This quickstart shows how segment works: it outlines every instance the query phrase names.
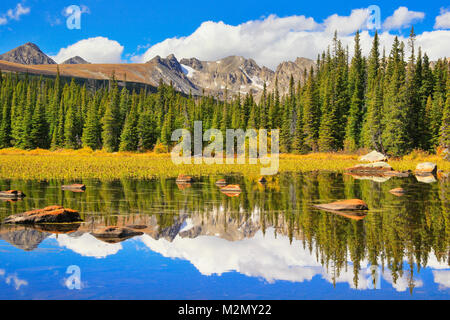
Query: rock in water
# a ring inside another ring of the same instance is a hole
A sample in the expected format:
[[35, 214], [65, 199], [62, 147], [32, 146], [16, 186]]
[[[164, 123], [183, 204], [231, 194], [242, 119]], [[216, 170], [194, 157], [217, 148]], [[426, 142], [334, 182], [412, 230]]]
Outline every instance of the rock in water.
[[224, 194], [230, 197], [236, 197], [240, 195], [241, 191], [241, 189], [239, 185], [228, 185], [219, 189]]
[[4, 221], [4, 223], [9, 224], [29, 224], [52, 223], [61, 223], [78, 222], [82, 221], [78, 211], [64, 208], [60, 206], [50, 206], [43, 209], [39, 209], [7, 217]]
[[8, 191], [0, 191], [0, 198], [13, 199], [20, 199], [25, 197], [26, 196], [23, 192], [16, 190], [10, 190]]
[[416, 168], [415, 172], [416, 176], [417, 174], [422, 175], [435, 175], [437, 172], [437, 166], [435, 163], [429, 162], [425, 162], [423, 163], [419, 163]]
[[389, 192], [397, 196], [402, 196], [407, 192], [402, 188], [396, 188], [389, 191]]
[[359, 161], [364, 162], [372, 162], [370, 163], [377, 162], [384, 162], [388, 160], [386, 155], [383, 154], [374, 150], [374, 151], [371, 152], [359, 158]]
[[194, 182], [194, 179], [192, 177], [183, 175], [181, 175], [183, 174], [179, 175], [176, 181], [176, 182], [185, 183], [190, 183]]
[[361, 164], [357, 165], [351, 168], [347, 168], [347, 172], [354, 173], [381, 173], [387, 171], [393, 171], [392, 167], [389, 164], [385, 162], [373, 162], [375, 163]]
[[87, 187], [83, 184], [72, 184], [70, 185], [63, 185], [61, 188], [64, 190], [73, 190], [71, 191], [75, 190], [79, 191], [80, 190], [84, 191], [86, 188]]
[[317, 205], [313, 205], [313, 207], [320, 209], [326, 210], [337, 211], [349, 211], [368, 210], [368, 205], [363, 201], [359, 199], [349, 199], [351, 200], [347, 200], [337, 201], [332, 203]]
[[137, 236], [143, 235], [143, 232], [138, 231], [125, 227], [110, 226], [94, 230], [91, 234], [96, 237], [106, 242], [113, 243], [119, 242]]
[[216, 180], [216, 185], [219, 186], [226, 186], [227, 184], [227, 183], [225, 179], [221, 179], [217, 181]]
[[222, 191], [231, 192], [241, 192], [241, 189], [239, 185], [228, 185], [224, 187], [223, 186], [220, 190]]

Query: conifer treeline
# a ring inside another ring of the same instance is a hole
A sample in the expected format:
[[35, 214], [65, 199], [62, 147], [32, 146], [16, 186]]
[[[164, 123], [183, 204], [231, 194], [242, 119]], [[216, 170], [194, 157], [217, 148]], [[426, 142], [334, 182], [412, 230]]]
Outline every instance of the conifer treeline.
[[258, 104], [250, 93], [243, 98], [239, 95], [230, 100], [220, 101], [211, 97], [186, 97], [176, 92], [172, 86], [160, 83], [157, 93], [130, 92], [125, 88], [121, 89], [113, 78], [109, 87], [91, 91], [73, 81], [69, 84], [61, 81], [58, 75], [54, 81], [0, 73], [0, 148], [14, 147], [26, 149], [41, 148], [49, 149], [89, 147], [93, 149], [104, 149], [109, 152], [126, 151], [169, 150], [174, 143], [170, 141], [173, 130], [180, 128], [192, 130], [194, 121], [203, 121], [203, 129], [216, 128], [222, 130], [224, 134], [226, 129], [251, 128], [280, 129], [280, 152], [304, 153], [314, 151], [334, 151], [341, 150], [354, 151], [362, 147], [378, 150], [393, 155], [402, 155], [414, 149], [433, 150], [438, 146], [450, 147], [450, 88], [449, 65], [447, 59], [441, 59], [432, 67], [427, 55], [415, 50], [415, 36], [412, 28], [407, 46], [396, 37], [388, 57], [380, 48], [379, 37], [375, 34], [371, 51], [368, 57], [362, 56], [359, 32], [355, 36], [354, 53], [350, 62], [348, 50], [336, 36], [327, 51], [318, 56], [317, 67], [304, 71], [304, 83], [295, 83], [292, 76], [287, 94], [281, 97], [277, 82], [272, 93], [265, 87]]

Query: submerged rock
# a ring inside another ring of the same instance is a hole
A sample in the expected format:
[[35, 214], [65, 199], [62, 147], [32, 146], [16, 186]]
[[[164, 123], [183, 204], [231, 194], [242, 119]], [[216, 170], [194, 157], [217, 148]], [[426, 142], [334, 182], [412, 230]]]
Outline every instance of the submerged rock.
[[131, 238], [137, 236], [143, 235], [143, 232], [137, 231], [127, 227], [108, 226], [108, 227], [101, 228], [94, 230], [91, 234], [95, 237], [103, 241], [110, 243], [115, 243], [123, 241]]
[[327, 210], [336, 211], [351, 211], [368, 210], [368, 206], [363, 200], [357, 199], [351, 199], [349, 200], [345, 200], [337, 201], [332, 203], [316, 205], [312, 206], [319, 209]]
[[359, 158], [359, 161], [364, 162], [384, 162], [388, 160], [387, 156], [381, 153], [374, 150], [374, 151], [371, 152]]
[[23, 192], [16, 190], [10, 190], [6, 191], [0, 191], [0, 198], [9, 199], [13, 199], [11, 200], [17, 199], [21, 199], [25, 197], [26, 196]]
[[61, 187], [63, 191], [64, 190], [79, 191], [84, 191], [86, 188], [87, 187], [83, 184], [73, 184], [69, 185], [64, 185]]
[[423, 163], [419, 163], [416, 168], [415, 173], [417, 175], [433, 175], [437, 173], [437, 166], [435, 163], [429, 162], [425, 162]]
[[402, 196], [407, 192], [402, 188], [395, 188], [389, 191], [389, 192], [397, 196]]
[[10, 216], [5, 219], [3, 223], [10, 224], [29, 224], [52, 223], [61, 223], [78, 222], [82, 221], [78, 211], [64, 208], [60, 206], [50, 206], [43, 209], [38, 209], [15, 215]]

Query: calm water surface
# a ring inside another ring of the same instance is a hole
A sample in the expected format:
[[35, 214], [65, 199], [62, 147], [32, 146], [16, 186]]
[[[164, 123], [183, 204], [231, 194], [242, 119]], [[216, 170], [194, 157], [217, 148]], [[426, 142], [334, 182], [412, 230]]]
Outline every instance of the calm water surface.
[[[449, 181], [422, 183], [415, 178], [357, 179], [347, 175], [324, 173], [284, 174], [272, 179], [264, 186], [239, 176], [204, 177], [193, 185], [177, 185], [173, 179], [148, 181], [134, 180], [100, 181], [28, 181], [0, 180], [0, 189], [20, 189], [28, 196], [21, 202], [0, 202], [0, 220], [9, 215], [56, 204], [80, 211], [85, 223], [57, 228], [46, 226], [32, 228], [28, 227], [0, 225], [0, 299], [450, 299], [450, 202]], [[366, 216], [356, 219], [313, 209], [312, 204], [359, 197], [371, 207]], [[115, 244], [101, 241], [89, 233], [101, 226], [145, 225], [144, 234]], [[221, 193], [215, 182], [218, 178], [227, 178], [228, 182], [240, 184], [243, 192], [234, 196]], [[81, 272], [81, 288], [71, 290], [68, 286], [71, 274], [67, 272], [69, 266], [77, 266]], [[69, 182], [83, 182], [88, 186], [85, 193], [61, 191], [60, 186]], [[391, 195], [389, 190], [402, 186], [408, 193], [402, 197]]]

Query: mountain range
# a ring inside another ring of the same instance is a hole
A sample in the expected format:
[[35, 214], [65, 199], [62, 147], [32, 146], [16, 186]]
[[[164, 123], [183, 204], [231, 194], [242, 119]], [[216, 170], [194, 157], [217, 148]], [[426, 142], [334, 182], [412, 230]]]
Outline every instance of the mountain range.
[[268, 90], [273, 90], [277, 78], [280, 94], [287, 92], [291, 75], [293, 76], [295, 81], [303, 80], [303, 71], [315, 66], [315, 61], [305, 58], [298, 58], [294, 61], [282, 62], [275, 71], [264, 66], [260, 66], [253, 60], [238, 56], [231, 56], [215, 61], [202, 61], [196, 58], [178, 60], [173, 54], [164, 58], [157, 56], [145, 63], [138, 64], [134, 63], [128, 64], [92, 64], [78, 56], [69, 59], [59, 65], [52, 59], [40, 50], [38, 46], [32, 43], [27, 43], [0, 56], [0, 70], [12, 72], [27, 72], [31, 74], [56, 75], [58, 68], [62, 76], [102, 80], [111, 78], [113, 74], [119, 81], [129, 81], [157, 86], [161, 78], [167, 84], [172, 83], [176, 90], [186, 94], [201, 95], [210, 94], [220, 98], [231, 97], [239, 93], [243, 95], [250, 93], [256, 96], [261, 96], [265, 82]]

